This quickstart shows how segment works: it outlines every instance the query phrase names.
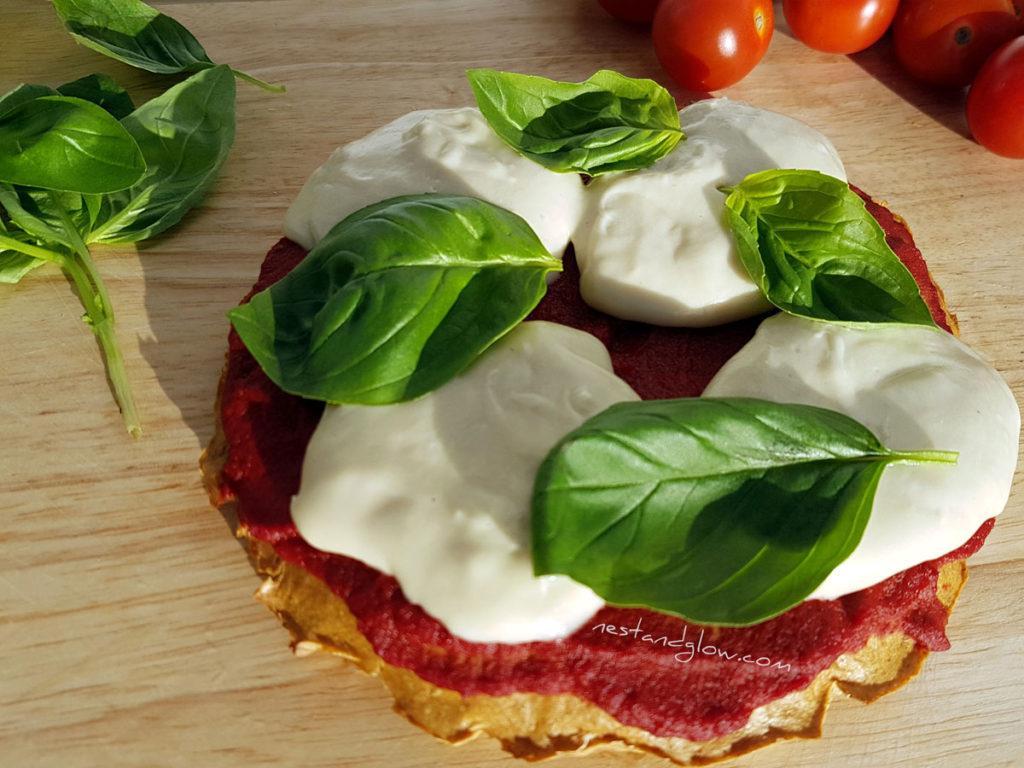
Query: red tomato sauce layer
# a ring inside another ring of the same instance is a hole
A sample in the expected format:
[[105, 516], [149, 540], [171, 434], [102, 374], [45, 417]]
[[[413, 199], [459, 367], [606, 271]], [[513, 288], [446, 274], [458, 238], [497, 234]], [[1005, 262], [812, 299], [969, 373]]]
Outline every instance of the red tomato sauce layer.
[[[232, 330], [222, 397], [222, 419], [231, 452], [222, 476], [224, 498], [237, 498], [239, 519], [254, 537], [272, 544], [280, 558], [315, 575], [348, 604], [362, 632], [385, 662], [411, 670], [430, 683], [468, 695], [531, 692], [543, 694], [572, 693], [597, 705], [622, 722], [659, 735], [706, 741], [744, 726], [753, 709], [805, 686], [841, 654], [861, 649], [870, 636], [904, 632], [929, 651], [949, 648], [945, 632], [947, 613], [934, 594], [940, 565], [969, 555], [979, 549], [993, 523], [989, 520], [968, 543], [945, 557], [910, 568], [873, 587], [834, 601], [810, 600], [772, 620], [747, 628], [707, 628], [648, 610], [605, 607], [573, 635], [558, 641], [517, 644], [473, 643], [451, 635], [442, 624], [405, 599], [396, 580], [350, 558], [318, 551], [300, 539], [289, 515], [290, 498], [298, 489], [305, 447], [320, 416], [323, 405], [286, 394], [268, 380]], [[561, 322], [593, 333], [609, 347], [616, 370], [645, 398], [697, 396], [722, 364], [752, 336], [760, 318], [707, 329], [668, 329], [617, 320], [587, 307], [579, 298], [575, 260], [569, 251], [564, 272], [531, 317]], [[892, 247], [916, 277], [935, 316], [947, 330], [940, 297], [905, 226], [886, 209], [869, 202], [869, 208], [885, 229]], [[299, 246], [284, 238], [269, 252], [254, 293], [284, 276], [306, 253]]]

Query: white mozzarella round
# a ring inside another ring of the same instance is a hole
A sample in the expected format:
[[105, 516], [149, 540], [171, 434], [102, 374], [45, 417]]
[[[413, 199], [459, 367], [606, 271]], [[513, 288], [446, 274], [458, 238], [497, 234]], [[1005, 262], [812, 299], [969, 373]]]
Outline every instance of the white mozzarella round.
[[494, 133], [476, 108], [412, 111], [362, 138], [337, 149], [323, 166], [314, 172], [285, 216], [284, 234], [308, 249], [313, 247], [336, 223], [363, 207], [395, 196], [425, 193], [461, 194], [476, 197], [514, 212], [527, 221], [550, 252], [560, 258], [583, 210], [583, 184], [579, 175], [553, 172], [516, 153]]
[[523, 642], [561, 637], [573, 632], [599, 609], [603, 602], [590, 589], [562, 575], [534, 576], [530, 552], [530, 501], [536, 469], [556, 442], [591, 416], [616, 402], [638, 398], [629, 386], [613, 374], [605, 346], [590, 334], [553, 323], [527, 322], [515, 328], [463, 374], [418, 400], [394, 405], [328, 407], [309, 444], [303, 466], [300, 492], [293, 498], [292, 515], [300, 535], [318, 549], [352, 556], [398, 579], [407, 598], [420, 605], [458, 636], [481, 642]]
[[890, 324], [866, 327], [835, 324], [778, 314], [764, 321], [753, 338], [715, 376], [703, 395], [752, 397], [824, 407], [849, 415], [870, 429], [886, 447], [895, 450], [946, 450], [960, 452], [957, 465], [891, 465], [882, 474], [869, 523], [856, 550], [821, 584], [811, 597], [830, 599], [863, 589], [916, 564], [944, 555], [966, 542], [984, 521], [1000, 513], [1006, 505], [1017, 461], [1020, 413], [1012, 393], [997, 371], [951, 334], [930, 327]]
[[742, 265], [724, 215], [726, 197], [718, 188], [738, 183], [751, 173], [776, 168], [817, 170], [845, 180], [845, 172], [835, 148], [822, 134], [791, 118], [741, 102], [720, 98], [700, 101], [679, 111], [686, 138], [671, 153], [644, 170], [600, 176], [587, 186], [585, 211], [573, 238], [581, 275], [581, 294], [589, 305], [616, 317], [667, 326], [707, 326], [721, 324], [765, 311], [770, 307]]

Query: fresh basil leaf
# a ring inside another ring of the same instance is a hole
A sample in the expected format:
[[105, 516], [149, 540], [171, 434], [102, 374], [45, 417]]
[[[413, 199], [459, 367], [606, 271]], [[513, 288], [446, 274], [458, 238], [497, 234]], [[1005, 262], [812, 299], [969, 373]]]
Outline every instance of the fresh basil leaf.
[[17, 243], [26, 243], [30, 245], [35, 245], [30, 236], [20, 230], [14, 229], [5, 222], [5, 217], [0, 214], [0, 283], [14, 284], [18, 282], [27, 274], [36, 268], [45, 264], [46, 260], [29, 255], [15, 249]]
[[516, 151], [552, 170], [596, 175], [648, 167], [673, 149], [683, 137], [676, 104], [669, 93], [654, 81], [633, 79], [608, 70], [601, 70], [583, 83], [564, 83], [543, 78], [484, 69], [469, 70], [467, 75], [482, 114], [498, 135]]
[[530, 311], [546, 292], [546, 273], [562, 268], [559, 260], [548, 254], [528, 224], [513, 213], [475, 198], [427, 194], [395, 198], [361, 209], [340, 222], [289, 275], [229, 313], [234, 328], [271, 380], [287, 392], [333, 403], [385, 404], [412, 399], [436, 388], [463, 370]]
[[7, 113], [17, 107], [27, 102], [43, 96], [52, 96], [59, 95], [57, 91], [47, 86], [30, 84], [21, 84], [0, 98], [0, 119]]
[[96, 104], [118, 119], [124, 118], [132, 112], [135, 107], [128, 92], [109, 76], [101, 73], [95, 73], [60, 86], [56, 89], [61, 95], [74, 97], [86, 100]]
[[954, 462], [955, 454], [933, 451], [914, 453], [888, 451], [864, 426], [836, 412], [804, 405], [786, 405], [751, 399], [692, 398], [619, 403], [594, 417], [555, 446], [538, 471], [532, 507], [532, 551], [536, 574], [565, 573], [616, 605], [641, 605], [706, 624], [747, 625], [772, 617], [803, 601], [857, 545], [869, 517], [878, 480], [885, 466], [895, 462]]
[[89, 231], [92, 223], [91, 212], [86, 201], [96, 196], [83, 195], [79, 193], [48, 190], [0, 184], [0, 208], [5, 210], [13, 224], [39, 241], [59, 244], [73, 248], [73, 239], [65, 229], [65, 217], [70, 221], [80, 235]]
[[[144, 70], [160, 74], [175, 74], [195, 72], [216, 66], [191, 32], [174, 19], [139, 0], [51, 0], [61, 21], [76, 40], [95, 51]], [[232, 70], [234, 75], [267, 90], [284, 91], [284, 87], [271, 85], [248, 74]]]
[[102, 108], [85, 100], [62, 96], [41, 96], [22, 103], [0, 116], [0, 181], [39, 188], [95, 193], [109, 192], [125, 188], [136, 182], [145, 170], [144, 160], [136, 142], [116, 119]]
[[54, 7], [61, 21], [76, 40], [91, 49], [125, 63], [154, 73], [171, 74], [197, 71], [214, 65], [196, 38], [181, 23], [138, 0], [53, 0]]
[[928, 325], [936, 324], [912, 275], [886, 243], [884, 231], [867, 211], [863, 200], [843, 181], [815, 171], [771, 170], [751, 175], [735, 187], [727, 188], [726, 212], [743, 265], [773, 305], [786, 312], [815, 319], [844, 322], [892, 322]]
[[85, 216], [85, 223], [79, 230], [83, 240], [94, 230], [102, 207], [103, 195], [82, 195], [82, 203]]
[[223, 65], [197, 73], [141, 106], [121, 122], [140, 147], [147, 167], [145, 175], [130, 188], [103, 196], [100, 200], [88, 242], [124, 243], [146, 239], [174, 225], [201, 200], [215, 180], [229, 153], [235, 134], [235, 83], [230, 68]]
[[17, 283], [30, 272], [46, 263], [44, 260], [38, 259], [13, 251], [0, 248], [0, 283], [13, 284]]
[[5, 213], [13, 225], [34, 238], [44, 241], [70, 245], [68, 238], [57, 222], [55, 212], [51, 210], [48, 204], [41, 201], [47, 197], [47, 190], [37, 190], [0, 183], [0, 207]]

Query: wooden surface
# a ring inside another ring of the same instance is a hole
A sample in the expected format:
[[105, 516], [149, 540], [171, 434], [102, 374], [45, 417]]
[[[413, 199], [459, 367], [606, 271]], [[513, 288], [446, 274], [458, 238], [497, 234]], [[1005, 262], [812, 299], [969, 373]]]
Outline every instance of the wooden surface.
[[[135, 442], [122, 431], [94, 342], [67, 282], [55, 271], [38, 270], [16, 286], [0, 286], [0, 327], [4, 331], [0, 398], [0, 762], [7, 766], [517, 766], [486, 738], [455, 748], [440, 744], [392, 713], [383, 685], [327, 657], [293, 658], [277, 620], [251, 598], [258, 581], [224, 518], [207, 506], [196, 461], [212, 430], [212, 406], [228, 328], [225, 313], [252, 283], [263, 254], [279, 236], [283, 213], [308, 174], [336, 147], [411, 109], [471, 104], [465, 69], [486, 66], [579, 81], [603, 67], [667, 82], [642, 31], [617, 24], [590, 0], [265, 0], [253, 2], [154, 2], [192, 29], [213, 58], [289, 88], [280, 96], [239, 84], [238, 139], [213, 194], [180, 227], [136, 249], [106, 250], [97, 256], [118, 313], [120, 335], [146, 432]], [[960, 96], [934, 92], [910, 82], [895, 69], [886, 45], [851, 58], [814, 53], [778, 29], [767, 57], [752, 75], [724, 93], [793, 115], [825, 131], [843, 154], [851, 180], [905, 216], [960, 322], [964, 339], [1001, 370], [1019, 397], [1024, 393], [1024, 164], [993, 157], [966, 138]], [[822, 741], [776, 745], [731, 763], [739, 768], [798, 766], [1007, 766], [1020, 764], [1024, 644], [1024, 498], [1019, 476], [1014, 495], [984, 550], [973, 558], [970, 582], [949, 627], [953, 650], [933, 656], [913, 684], [869, 707], [843, 700], [833, 704]], [[118, 64], [73, 43], [42, 0], [4, 0], [0, 6], [0, 93], [23, 81], [55, 85], [98, 70], [114, 75], [142, 101], [168, 82]], [[656, 758], [594, 755], [560, 762], [582, 767], [667, 765]], [[692, 96], [674, 87], [680, 102]]]

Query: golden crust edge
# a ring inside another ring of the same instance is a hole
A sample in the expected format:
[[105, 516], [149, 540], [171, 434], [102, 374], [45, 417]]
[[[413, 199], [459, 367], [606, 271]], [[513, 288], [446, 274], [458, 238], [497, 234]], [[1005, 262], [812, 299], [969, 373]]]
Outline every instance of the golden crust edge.
[[[928, 652], [903, 633], [872, 637], [861, 650], [840, 656], [833, 665], [821, 672], [810, 685], [755, 710], [746, 726], [722, 737], [702, 742], [655, 736], [639, 728], [623, 725], [599, 707], [571, 694], [550, 695], [521, 693], [498, 696], [466, 696], [431, 684], [410, 671], [383, 661], [358, 629], [356, 620], [343, 600], [334, 595], [325, 584], [302, 569], [280, 560], [268, 543], [249, 538], [257, 569], [265, 578], [255, 597], [274, 613], [292, 636], [292, 650], [299, 655], [322, 651], [345, 657], [369, 675], [380, 677], [393, 695], [395, 710], [437, 738], [456, 744], [484, 734], [496, 738], [504, 749], [519, 758], [535, 761], [562, 753], [617, 748], [657, 754], [681, 765], [703, 765], [733, 757], [784, 739], [820, 737], [827, 708], [834, 690], [868, 703], [907, 684], [919, 672]], [[940, 573], [938, 595], [950, 610], [967, 577], [963, 560], [945, 565]]]

